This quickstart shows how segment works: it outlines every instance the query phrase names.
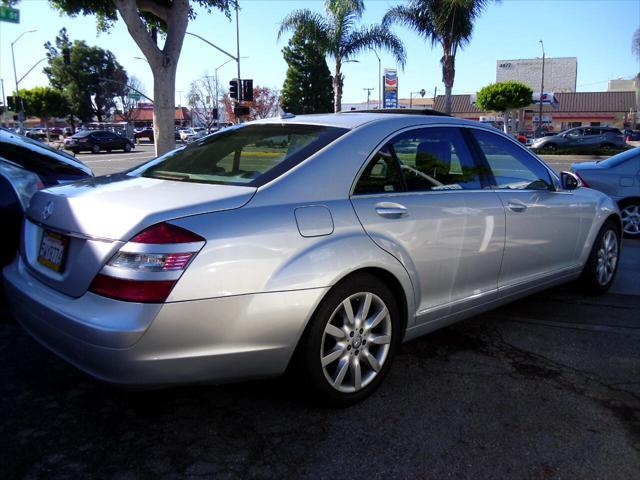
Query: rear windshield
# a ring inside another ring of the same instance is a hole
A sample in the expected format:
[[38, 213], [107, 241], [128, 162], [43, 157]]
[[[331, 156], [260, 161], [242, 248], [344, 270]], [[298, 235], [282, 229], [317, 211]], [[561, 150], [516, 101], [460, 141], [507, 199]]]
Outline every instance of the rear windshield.
[[145, 165], [139, 169], [131, 171], [130, 175], [190, 182], [235, 185], [260, 186], [281, 175], [348, 131], [342, 128], [313, 125], [288, 124], [249, 124], [227, 129], [196, 141], [183, 148], [172, 151]]

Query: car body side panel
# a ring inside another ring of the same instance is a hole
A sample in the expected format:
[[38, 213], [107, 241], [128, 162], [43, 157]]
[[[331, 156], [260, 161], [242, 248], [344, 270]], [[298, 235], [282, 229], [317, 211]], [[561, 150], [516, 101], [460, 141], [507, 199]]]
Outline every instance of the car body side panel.
[[358, 221], [349, 201], [325, 202], [323, 206], [330, 211], [334, 224], [334, 233], [321, 236], [303, 237], [298, 230], [294, 212], [305, 204], [253, 206], [253, 202], [239, 210], [183, 218], [172, 222], [209, 239], [169, 296], [168, 301], [184, 301], [255, 293], [330, 287], [349, 274], [362, 268], [380, 268], [394, 275], [404, 289], [410, 324], [416, 311], [413, 284], [406, 270], [398, 260], [381, 249], [366, 235]]

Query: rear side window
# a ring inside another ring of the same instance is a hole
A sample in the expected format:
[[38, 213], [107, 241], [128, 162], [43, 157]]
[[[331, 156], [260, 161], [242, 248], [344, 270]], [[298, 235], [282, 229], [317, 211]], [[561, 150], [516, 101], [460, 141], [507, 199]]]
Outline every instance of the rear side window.
[[40, 176], [47, 185], [55, 184], [57, 179], [70, 177], [74, 178], [78, 176], [88, 176], [83, 171], [78, 168], [63, 161], [62, 159], [56, 158], [57, 153], [49, 153], [45, 147], [31, 148], [10, 142], [0, 141], [0, 156], [5, 158]]
[[391, 150], [397, 155], [408, 191], [481, 189], [481, 175], [468, 149], [461, 133], [457, 128], [445, 127], [433, 127], [405, 132], [390, 141]]
[[293, 124], [254, 124], [228, 129], [192, 143], [186, 147], [167, 153], [140, 169], [132, 171], [131, 175], [139, 174], [145, 177], [202, 183], [259, 186], [279, 176], [318, 151], [348, 131], [347, 129], [326, 126]]
[[478, 144], [491, 170], [495, 181], [493, 187], [501, 189], [532, 190], [549, 190], [553, 189], [550, 175], [547, 169], [539, 162], [509, 140], [493, 133], [472, 129], [472, 133]]
[[402, 182], [399, 168], [396, 161], [391, 154], [388, 147], [384, 147], [376, 153], [361, 175], [354, 190], [353, 194], [376, 194], [391, 193], [403, 191]]

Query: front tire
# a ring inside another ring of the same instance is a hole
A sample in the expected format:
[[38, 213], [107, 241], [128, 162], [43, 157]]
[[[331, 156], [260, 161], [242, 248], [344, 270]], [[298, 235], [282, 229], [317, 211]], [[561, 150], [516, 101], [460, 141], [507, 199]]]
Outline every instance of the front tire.
[[325, 298], [314, 314], [298, 347], [294, 361], [298, 376], [304, 383], [313, 400], [330, 406], [347, 406], [359, 402], [371, 394], [381, 384], [389, 369], [402, 338], [400, 315], [396, 299], [390, 289], [376, 277], [368, 274], [359, 274], [348, 278], [334, 287]]
[[95, 154], [101, 153], [100, 152], [101, 148], [100, 147], [98, 144], [94, 144], [91, 148], [91, 151]]
[[556, 145], [552, 143], [550, 144], [548, 144], [543, 148], [550, 152], [556, 152], [558, 149], [557, 145]]
[[619, 264], [620, 248], [620, 232], [618, 227], [612, 220], [607, 220], [600, 230], [596, 238], [589, 257], [581, 276], [581, 282], [586, 292], [590, 294], [598, 294], [605, 293], [610, 287], [613, 282]]
[[640, 239], [640, 200], [636, 199], [637, 200], [627, 200], [620, 202], [619, 206], [621, 214], [622, 224], [625, 236], [632, 239]]
[[124, 152], [128, 153], [129, 152], [130, 152], [132, 148], [131, 145], [132, 144], [126, 143], [124, 146]]

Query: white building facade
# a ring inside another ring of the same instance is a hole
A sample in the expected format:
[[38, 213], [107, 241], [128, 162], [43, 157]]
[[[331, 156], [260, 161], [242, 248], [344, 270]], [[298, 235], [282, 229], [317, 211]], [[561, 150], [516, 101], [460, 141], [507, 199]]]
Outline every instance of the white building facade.
[[[577, 57], [560, 57], [558, 58], [545, 58], [544, 67], [544, 88], [545, 92], [565, 93], [576, 91], [577, 75]], [[499, 82], [514, 80], [526, 84], [535, 92], [539, 92], [540, 90], [542, 75], [542, 58], [529, 59], [499, 60], [496, 63], [496, 81]]]

